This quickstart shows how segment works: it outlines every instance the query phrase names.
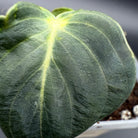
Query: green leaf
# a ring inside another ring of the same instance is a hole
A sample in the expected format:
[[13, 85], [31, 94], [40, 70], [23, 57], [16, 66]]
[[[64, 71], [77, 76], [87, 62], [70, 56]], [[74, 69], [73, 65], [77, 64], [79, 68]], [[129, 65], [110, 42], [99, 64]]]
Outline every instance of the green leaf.
[[87, 11], [83, 10], [63, 12], [55, 17], [52, 13], [45, 9], [36, 5], [24, 2], [19, 2], [12, 7], [5, 16], [0, 16], [0, 126], [8, 138], [73, 138], [81, 133], [97, 121], [108, 115], [116, 109], [127, 98], [135, 84], [135, 69], [134, 56], [128, 44], [121, 28], [116, 21], [105, 15], [105, 14], [93, 11]]
[[53, 14], [56, 16], [64, 12], [74, 11], [72, 10], [74, 9], [63, 7], [62, 8], [58, 8], [53, 10], [52, 13]]

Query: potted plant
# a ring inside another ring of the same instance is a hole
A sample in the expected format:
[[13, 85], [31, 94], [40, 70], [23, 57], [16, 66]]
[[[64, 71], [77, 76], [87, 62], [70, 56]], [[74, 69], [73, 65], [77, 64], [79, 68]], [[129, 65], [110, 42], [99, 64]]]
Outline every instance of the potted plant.
[[0, 46], [1, 50], [0, 54], [1, 58], [0, 62], [0, 125], [7, 137], [12, 137], [16, 138], [21, 137], [34, 138], [32, 137], [51, 138], [70, 138], [76, 136], [98, 121], [112, 112], [123, 103], [133, 89], [136, 80], [135, 67], [135, 57], [127, 42], [123, 31], [118, 23], [106, 15], [100, 12], [80, 10], [76, 11], [66, 8], [60, 8], [53, 11], [52, 13], [45, 9], [34, 4], [23, 2], [19, 2], [12, 7], [5, 16], [0, 16]]

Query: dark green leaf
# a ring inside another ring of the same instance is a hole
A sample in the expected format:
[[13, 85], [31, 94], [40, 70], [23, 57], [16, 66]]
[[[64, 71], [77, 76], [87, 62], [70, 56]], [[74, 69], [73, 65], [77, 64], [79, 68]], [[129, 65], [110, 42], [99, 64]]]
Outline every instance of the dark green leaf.
[[72, 10], [74, 9], [69, 8], [61, 7], [63, 8], [58, 8], [53, 10], [52, 13], [56, 16], [64, 12], [74, 11]]
[[118, 107], [129, 95], [135, 83], [135, 71], [134, 56], [127, 42], [121, 27], [112, 19], [104, 14], [98, 12], [81, 10], [75, 11], [63, 10], [60, 15], [57, 11], [53, 14], [59, 15], [55, 17], [50, 11], [30, 3], [20, 2], [13, 6], [5, 16], [0, 16], [0, 126], [8, 138], [73, 138], [81, 133], [97, 121], [108, 115]]

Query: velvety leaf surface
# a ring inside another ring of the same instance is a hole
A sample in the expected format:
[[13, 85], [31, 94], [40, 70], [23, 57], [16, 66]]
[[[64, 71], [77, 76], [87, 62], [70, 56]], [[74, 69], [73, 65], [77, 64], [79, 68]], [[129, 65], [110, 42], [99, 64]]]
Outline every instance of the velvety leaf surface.
[[128, 45], [121, 27], [112, 19], [104, 14], [98, 12], [81, 10], [76, 11], [69, 9], [57, 9], [52, 13], [41, 7], [29, 3], [19, 2], [12, 7], [5, 16], [0, 16], [0, 126], [8, 138], [73, 138], [81, 133], [97, 121], [108, 115], [118, 107], [127, 97], [130, 93], [135, 83], [135, 71], [134, 56]]

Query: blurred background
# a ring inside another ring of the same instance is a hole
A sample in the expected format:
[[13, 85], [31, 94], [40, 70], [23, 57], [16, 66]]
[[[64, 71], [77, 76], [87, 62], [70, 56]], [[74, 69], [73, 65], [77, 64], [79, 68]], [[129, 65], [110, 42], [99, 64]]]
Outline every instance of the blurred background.
[[[127, 35], [127, 39], [130, 45], [136, 56], [137, 58], [138, 56], [138, 0], [22, 0], [24, 1], [31, 2], [46, 8], [51, 11], [56, 8], [61, 7], [67, 7], [75, 9], [79, 9], [94, 10], [102, 12], [110, 16], [114, 19], [119, 22], [123, 29], [126, 33]], [[98, 137], [96, 138], [115, 138], [119, 137], [124, 138], [138, 138], [138, 129], [134, 129], [136, 130], [129, 130], [113, 131]], [[0, 14], [5, 14], [7, 10], [8, 9], [14, 4], [19, 1], [22, 1], [20, 0], [0, 0]], [[0, 132], [0, 138], [5, 138], [1, 131]], [[89, 138], [91, 138], [90, 135]]]

